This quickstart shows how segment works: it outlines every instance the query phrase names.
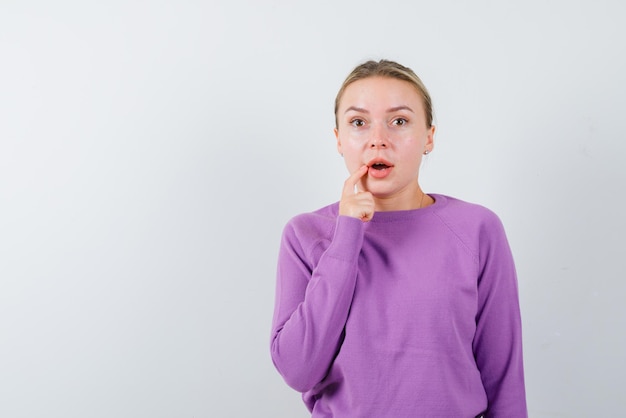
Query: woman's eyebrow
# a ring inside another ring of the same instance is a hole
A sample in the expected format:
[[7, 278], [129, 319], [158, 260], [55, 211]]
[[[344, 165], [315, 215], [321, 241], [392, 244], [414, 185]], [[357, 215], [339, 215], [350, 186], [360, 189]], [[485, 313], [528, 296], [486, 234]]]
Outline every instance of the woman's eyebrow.
[[387, 110], [388, 113], [397, 112], [395, 111], [403, 110], [407, 110], [411, 112], [411, 113], [415, 113], [409, 106], [401, 105], [403, 106], [399, 106], [393, 107]]
[[[402, 110], [407, 110], [411, 112], [412, 113], [416, 113], [410, 107], [405, 105], [400, 105], [402, 106], [396, 106], [388, 109], [387, 112], [390, 113], [396, 112]], [[354, 106], [351, 106], [346, 109], [344, 113], [348, 113], [350, 111], [354, 111], [362, 113], [369, 114], [369, 111], [366, 109]]]
[[344, 113], [348, 113], [350, 111], [354, 111], [362, 113], [369, 113], [369, 111], [363, 108], [360, 108], [355, 106], [351, 106], [347, 108]]

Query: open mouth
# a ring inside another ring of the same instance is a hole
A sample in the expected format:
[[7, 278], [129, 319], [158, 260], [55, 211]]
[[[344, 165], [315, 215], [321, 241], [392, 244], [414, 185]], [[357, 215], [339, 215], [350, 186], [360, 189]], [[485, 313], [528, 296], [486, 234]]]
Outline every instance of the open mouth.
[[375, 158], [370, 161], [369, 161], [368, 165], [371, 169], [376, 170], [384, 170], [393, 167], [393, 164], [383, 158]]
[[394, 167], [392, 163], [384, 159], [380, 158], [377, 158], [370, 161], [368, 165], [369, 167], [369, 174], [372, 178], [377, 179], [382, 179], [387, 177], [391, 172]]
[[390, 166], [384, 163], [382, 163], [378, 162], [380, 163], [375, 163], [371, 165], [371, 168], [377, 170], [383, 170], [390, 167]]

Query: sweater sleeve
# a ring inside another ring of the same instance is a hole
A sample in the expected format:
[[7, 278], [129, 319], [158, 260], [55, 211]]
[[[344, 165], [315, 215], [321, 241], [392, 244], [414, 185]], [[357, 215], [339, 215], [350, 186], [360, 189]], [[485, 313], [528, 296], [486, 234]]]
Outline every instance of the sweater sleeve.
[[516, 272], [511, 252], [500, 220], [495, 215], [484, 225], [480, 233], [480, 246], [479, 250], [480, 266], [478, 285], [478, 304], [477, 325], [473, 348], [476, 360], [488, 399], [488, 409], [485, 416], [489, 418], [527, 418], [522, 351], [522, 331]]
[[[342, 335], [351, 305], [357, 278], [357, 263], [363, 240], [363, 223], [357, 219], [338, 215], [332, 240], [315, 265], [311, 265], [313, 248], [303, 248], [303, 240], [299, 236], [302, 232], [291, 223], [284, 230], [279, 253], [275, 307], [271, 343], [271, 356], [275, 366], [288, 385], [301, 392], [310, 390], [325, 377], [340, 347]], [[315, 242], [308, 245], [315, 246]]]

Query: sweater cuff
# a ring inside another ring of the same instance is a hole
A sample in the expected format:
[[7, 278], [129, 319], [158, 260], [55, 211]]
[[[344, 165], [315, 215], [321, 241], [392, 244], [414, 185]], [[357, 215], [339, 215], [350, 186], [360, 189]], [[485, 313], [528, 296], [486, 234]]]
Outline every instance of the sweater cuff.
[[341, 215], [337, 217], [333, 238], [325, 254], [331, 257], [347, 261], [352, 261], [358, 258], [362, 246], [364, 235], [364, 222], [356, 218]]

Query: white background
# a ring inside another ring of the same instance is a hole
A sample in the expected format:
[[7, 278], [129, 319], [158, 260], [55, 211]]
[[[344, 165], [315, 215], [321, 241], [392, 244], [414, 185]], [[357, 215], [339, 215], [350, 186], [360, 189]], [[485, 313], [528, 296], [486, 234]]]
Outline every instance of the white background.
[[277, 251], [283, 224], [297, 213], [313, 210], [337, 200], [346, 172], [334, 146], [332, 107], [335, 94], [347, 72], [366, 59], [391, 58], [411, 67], [421, 76], [434, 98], [437, 126], [436, 147], [423, 166], [422, 179], [427, 192], [445, 193], [490, 207], [502, 217], [517, 261], [523, 315], [527, 392], [531, 417], [617, 416], [626, 409], [624, 389], [626, 339], [624, 213], [626, 130], [622, 117], [626, 108], [626, 5], [620, 1], [344, 1], [66, 1], [42, 2], [1, 0], [0, 19], [0, 417], [307, 417], [298, 394], [286, 386], [270, 362], [269, 345]]

